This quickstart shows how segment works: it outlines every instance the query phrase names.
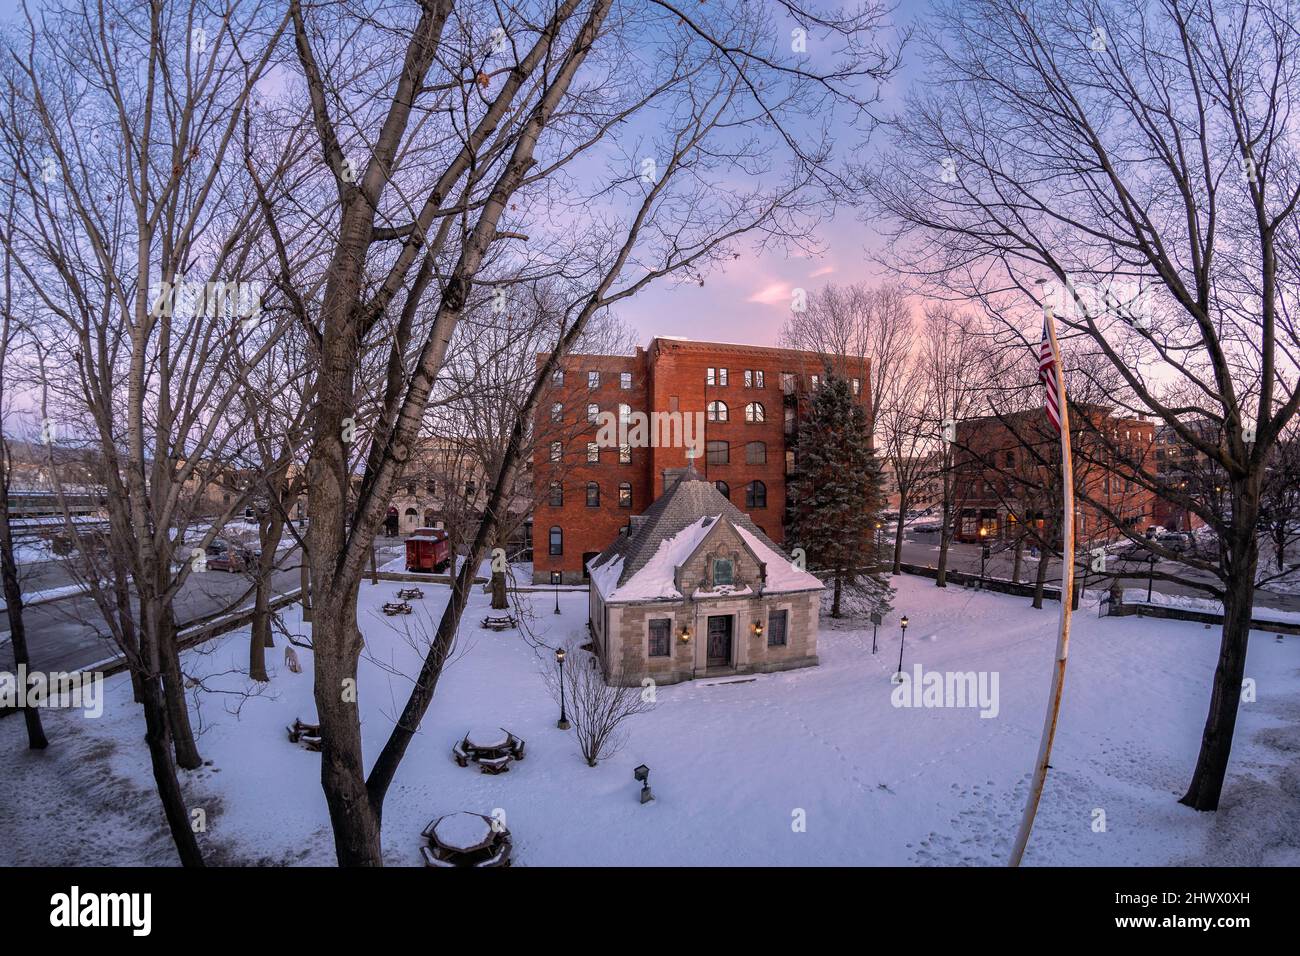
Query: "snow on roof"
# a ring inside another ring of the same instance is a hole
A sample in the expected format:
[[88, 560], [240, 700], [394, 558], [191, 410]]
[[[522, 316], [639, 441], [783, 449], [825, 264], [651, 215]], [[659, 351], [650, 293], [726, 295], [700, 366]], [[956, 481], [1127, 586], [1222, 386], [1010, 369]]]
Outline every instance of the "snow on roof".
[[819, 589], [823, 587], [822, 582], [809, 572], [797, 569], [789, 559], [773, 549], [743, 526], [736, 526], [736, 530], [754, 553], [766, 566], [766, 581], [764, 587], [764, 592], [786, 592]]
[[[647, 509], [628, 535], [622, 535], [587, 565], [595, 591], [606, 601], [622, 602], [683, 599], [676, 585], [676, 570], [693, 554], [719, 521], [739, 531], [745, 544], [767, 569], [762, 593], [780, 593], [821, 589], [823, 585], [815, 576], [797, 569], [746, 515], [717, 490], [713, 483], [700, 478], [691, 470]], [[718, 596], [722, 592], [696, 591], [695, 596]]]
[[[615, 565], [620, 572], [624, 563], [621, 557], [592, 572], [594, 578], [597, 573], [603, 574], [600, 590], [606, 600], [635, 601], [662, 599], [680, 599], [682, 595], [675, 585], [675, 570], [693, 553], [711, 528], [718, 516], [704, 516], [680, 531], [664, 538], [648, 561], [620, 586], [614, 573]], [[605, 586], [604, 575], [610, 575], [614, 587], [610, 590]]]

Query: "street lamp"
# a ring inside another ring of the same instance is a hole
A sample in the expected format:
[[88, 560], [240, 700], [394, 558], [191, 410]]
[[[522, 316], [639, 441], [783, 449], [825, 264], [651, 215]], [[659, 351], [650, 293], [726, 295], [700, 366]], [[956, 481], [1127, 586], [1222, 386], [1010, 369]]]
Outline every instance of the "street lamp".
[[900, 657], [897, 672], [901, 681], [902, 672], [903, 654], [906, 630], [909, 623], [909, 618], [905, 614], [900, 620], [900, 624], [902, 632], [900, 640]]
[[555, 604], [554, 613], [557, 615], [561, 613], [558, 602], [558, 587], [561, 582], [561, 571], [552, 571], [550, 574], [551, 582], [555, 589]]
[[985, 584], [986, 563], [990, 555], [990, 545], [986, 539], [987, 529], [981, 525], [979, 530], [979, 534], [981, 541], [981, 561], [980, 588], [983, 589]]
[[563, 669], [566, 653], [563, 647], [555, 649], [555, 655], [559, 669], [560, 678], [561, 704], [561, 713], [556, 725], [558, 729], [566, 730], [570, 728], [570, 724], [567, 718], [565, 708], [565, 689], [563, 673]]

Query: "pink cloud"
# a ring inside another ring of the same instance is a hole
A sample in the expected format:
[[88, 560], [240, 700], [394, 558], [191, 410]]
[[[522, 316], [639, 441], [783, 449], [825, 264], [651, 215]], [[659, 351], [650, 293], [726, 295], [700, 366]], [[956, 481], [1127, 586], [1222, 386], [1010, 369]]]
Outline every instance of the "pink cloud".
[[791, 298], [791, 286], [787, 283], [772, 283], [750, 296], [746, 301], [766, 305], [781, 305], [788, 304]]

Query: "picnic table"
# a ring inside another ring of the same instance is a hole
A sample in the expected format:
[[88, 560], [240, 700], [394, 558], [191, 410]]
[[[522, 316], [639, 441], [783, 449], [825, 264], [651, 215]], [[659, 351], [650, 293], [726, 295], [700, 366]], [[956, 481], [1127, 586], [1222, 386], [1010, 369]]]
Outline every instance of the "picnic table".
[[390, 602], [383, 605], [383, 613], [388, 616], [412, 613], [412, 608], [409, 603], [401, 602]]
[[508, 771], [510, 761], [524, 759], [525, 742], [504, 728], [481, 727], [469, 731], [453, 747], [452, 754], [458, 765], [465, 767], [472, 761], [478, 764], [483, 773], [497, 774]]
[[512, 843], [509, 830], [488, 816], [470, 811], [457, 811], [432, 820], [421, 833], [428, 843], [420, 849], [427, 867], [486, 867], [509, 866]]
[[417, 587], [403, 588], [398, 590], [396, 595], [400, 600], [423, 599], [423, 593], [421, 589]]
[[518, 623], [512, 615], [494, 616], [489, 615], [483, 618], [479, 625], [485, 629], [496, 631], [502, 631], [515, 628]]

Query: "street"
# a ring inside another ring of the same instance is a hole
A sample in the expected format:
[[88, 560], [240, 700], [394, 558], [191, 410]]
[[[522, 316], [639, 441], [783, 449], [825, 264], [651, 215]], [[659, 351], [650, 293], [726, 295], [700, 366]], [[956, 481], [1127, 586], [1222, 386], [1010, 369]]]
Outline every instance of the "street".
[[[909, 531], [905, 533], [902, 555], [904, 563], [933, 567], [937, 565], [939, 550], [939, 532]], [[979, 575], [981, 562], [980, 545], [954, 542], [949, 547], [948, 568]], [[1132, 576], [1125, 576], [1120, 579], [1123, 586], [1134, 589], [1147, 587], [1146, 565], [1138, 562], [1119, 563], [1114, 555], [1108, 555], [1107, 568], [1132, 569]], [[1300, 595], [1281, 594], [1260, 590], [1255, 595], [1256, 606], [1300, 611]], [[991, 577], [1010, 579], [1013, 562], [1013, 552], [1009, 550], [990, 555], [984, 572]], [[1209, 594], [1182, 583], [1156, 580], [1153, 584], [1152, 592], [1208, 598]], [[1162, 562], [1157, 565], [1157, 571], [1163, 570], [1191, 580], [1213, 580], [1209, 575], [1173, 562]], [[1022, 582], [1033, 583], [1038, 563], [1027, 551], [1023, 555], [1020, 576]], [[1060, 587], [1061, 565], [1058, 559], [1050, 564], [1047, 584]], [[1109, 581], [1096, 575], [1089, 575], [1084, 585], [1091, 587], [1109, 587]], [[887, 560], [892, 555], [892, 538], [882, 534], [882, 542]]]

